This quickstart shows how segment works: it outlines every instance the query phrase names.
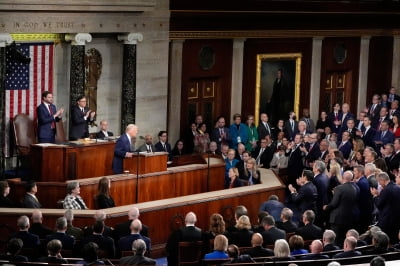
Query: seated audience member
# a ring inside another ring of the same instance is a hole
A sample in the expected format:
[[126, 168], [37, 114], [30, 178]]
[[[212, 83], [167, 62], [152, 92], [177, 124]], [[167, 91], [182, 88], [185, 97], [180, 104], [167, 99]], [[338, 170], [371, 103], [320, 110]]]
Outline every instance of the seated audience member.
[[358, 231], [354, 229], [351, 229], [347, 231], [346, 236], [346, 237], [353, 236], [357, 241], [357, 247], [365, 246], [368, 244], [365, 241], [361, 240], [360, 241], [360, 237]]
[[290, 249], [288, 244], [286, 240], [284, 239], [278, 239], [275, 241], [274, 248], [274, 257], [271, 258], [265, 261], [287, 261], [294, 260], [294, 257], [290, 256]]
[[5, 260], [15, 262], [28, 262], [28, 258], [25, 256], [19, 255], [20, 252], [23, 246], [23, 242], [21, 239], [17, 238], [12, 238], [8, 241], [5, 254], [0, 255], [0, 260]]
[[228, 244], [228, 240], [225, 235], [219, 234], [221, 235], [217, 235], [214, 239], [214, 251], [210, 253], [206, 254], [205, 254], [204, 258], [205, 260], [210, 259], [224, 259], [228, 258], [227, 250]]
[[113, 136], [113, 133], [109, 131], [108, 130], [108, 121], [106, 120], [101, 120], [100, 123], [100, 131], [96, 133], [96, 138], [99, 139], [108, 139], [108, 138]]
[[54, 239], [47, 243], [47, 246], [48, 256], [39, 258], [39, 261], [42, 262], [56, 264], [67, 264], [68, 262], [66, 259], [62, 258], [61, 252], [62, 246], [62, 244], [60, 240]]
[[37, 235], [40, 239], [45, 239], [47, 235], [52, 234], [53, 232], [51, 229], [42, 224], [43, 218], [42, 213], [40, 210], [36, 209], [32, 212], [32, 214], [31, 218], [32, 222], [28, 231], [33, 234]]
[[264, 231], [261, 233], [263, 238], [264, 246], [271, 245], [273, 245], [277, 239], [284, 239], [286, 238], [286, 234], [284, 230], [279, 229], [275, 226], [275, 222], [274, 218], [270, 215], [264, 217], [262, 223], [264, 227]]
[[[133, 220], [139, 219], [140, 215], [140, 211], [137, 207], [133, 207], [127, 212], [128, 217], [128, 221], [121, 223], [116, 225], [113, 232], [114, 232], [114, 239], [116, 243], [122, 237], [130, 234], [130, 227]], [[149, 237], [148, 232], [148, 227], [142, 223], [142, 227], [141, 234], [143, 236]]]
[[24, 248], [36, 248], [40, 246], [40, 241], [38, 236], [34, 234], [29, 233], [28, 230], [30, 226], [29, 218], [27, 216], [23, 215], [24, 216], [19, 217], [17, 221], [17, 224], [19, 231], [12, 235], [11, 238], [17, 238], [22, 240]]
[[98, 209], [103, 209], [108, 208], [115, 207], [115, 204], [113, 199], [110, 194], [110, 190], [111, 182], [109, 178], [108, 177], [104, 177], [99, 180], [98, 187], [98, 193], [96, 196], [96, 205]]
[[41, 208], [42, 206], [37, 198], [35, 194], [37, 193], [37, 186], [35, 182], [28, 182], [26, 185], [26, 193], [23, 200], [23, 207], [26, 208]]
[[235, 223], [230, 225], [227, 229], [228, 233], [231, 234], [233, 232], [237, 231], [236, 225], [239, 217], [243, 216], [241, 215], [247, 215], [248, 217], [248, 212], [246, 207], [243, 205], [239, 205], [235, 207], [234, 215], [235, 221]]
[[264, 228], [262, 224], [262, 221], [265, 216], [269, 215], [269, 213], [264, 211], [262, 211], [258, 213], [258, 219], [257, 217], [258, 221], [257, 219], [258, 224], [254, 225], [253, 226], [253, 232], [258, 233], [262, 233], [260, 232], [264, 231]]
[[370, 250], [363, 251], [363, 255], [377, 255], [386, 253], [392, 251], [392, 248], [389, 248], [390, 244], [390, 241], [388, 235], [382, 231], [377, 231], [372, 234], [372, 242], [373, 248], [369, 249]]
[[93, 231], [92, 235], [86, 237], [82, 240], [82, 244], [83, 246], [88, 243], [91, 242], [97, 243], [96, 244], [100, 247], [98, 248], [106, 253], [104, 256], [108, 258], [112, 258], [115, 257], [115, 247], [113, 239], [109, 237], [105, 236], [103, 236], [104, 228], [104, 223], [101, 221], [96, 221], [93, 227]]
[[0, 207], [5, 208], [11, 208], [16, 207], [16, 205], [8, 196], [10, 192], [10, 188], [7, 181], [5, 179], [4, 181], [0, 181]]
[[311, 210], [308, 210], [303, 213], [303, 220], [304, 226], [299, 228], [295, 233], [301, 236], [302, 236], [304, 240], [309, 240], [320, 239], [322, 236], [322, 229], [314, 224], [315, 217], [315, 213]]
[[169, 236], [166, 247], [168, 265], [177, 265], [178, 253], [178, 248], [179, 242], [190, 241], [202, 241], [202, 233], [201, 229], [195, 226], [197, 218], [194, 212], [188, 212], [185, 217], [185, 227], [179, 229], [175, 231]]
[[80, 189], [79, 182], [74, 181], [72, 182], [67, 183], [67, 195], [64, 200], [63, 204], [63, 208], [66, 209], [87, 209], [86, 205], [83, 200], [80, 196]]
[[146, 243], [141, 239], [136, 239], [132, 244], [132, 246], [133, 256], [126, 256], [121, 258], [120, 261], [120, 265], [156, 265], [156, 261], [150, 258], [146, 257], [145, 258], [146, 248]]
[[361, 252], [359, 251], [355, 251], [356, 246], [357, 244], [357, 240], [352, 236], [350, 236], [345, 238], [343, 246], [343, 252], [336, 254], [332, 257], [335, 259], [336, 258], [346, 258], [360, 256], [361, 254]]
[[285, 206], [284, 204], [279, 201], [279, 197], [276, 195], [271, 195], [268, 199], [268, 200], [262, 203], [259, 208], [259, 211], [265, 211], [269, 213], [273, 217], [276, 222], [280, 221], [280, 215], [282, 211], [282, 210]]
[[69, 250], [73, 250], [75, 242], [75, 238], [67, 234], [66, 235], [67, 227], [67, 221], [65, 217], [59, 217], [56, 222], [56, 232], [46, 237], [46, 241], [47, 243], [54, 239], [57, 239], [61, 241], [62, 245], [63, 248]]
[[251, 240], [253, 232], [251, 229], [251, 224], [248, 216], [246, 215], [241, 215], [237, 221], [236, 227], [237, 229], [236, 231], [231, 233], [229, 237], [229, 243], [234, 244], [240, 247], [247, 247], [251, 246]]
[[243, 253], [248, 255], [253, 258], [259, 257], [263, 257], [272, 256], [274, 255], [273, 251], [270, 249], [265, 248], [261, 245], [263, 245], [263, 238], [261, 234], [259, 233], [255, 233], [252, 235], [251, 244], [252, 249], [248, 249], [244, 252]]
[[153, 153], [157, 151], [156, 147], [153, 144], [153, 139], [152, 135], [148, 134], [144, 137], [145, 139], [145, 143], [142, 144], [137, 150], [137, 151], [142, 152]]
[[[113, 237], [113, 230], [115, 230], [111, 227], [106, 225], [105, 226], [106, 214], [105, 212], [101, 210], [97, 210], [94, 215], [95, 224], [97, 222], [103, 222], [104, 224], [104, 230], [102, 234], [103, 236], [112, 237]], [[93, 226], [85, 226], [83, 231], [85, 236], [89, 236], [92, 235], [93, 231]]]
[[182, 139], [178, 139], [175, 144], [173, 149], [172, 150], [172, 155], [173, 157], [177, 156], [181, 156], [187, 154], [185, 145], [184, 144], [184, 140]]
[[[230, 182], [231, 180], [229, 176], [229, 170], [234, 167], [236, 167], [236, 165], [239, 161], [239, 160], [235, 158], [235, 150], [233, 149], [229, 149], [227, 154], [227, 158], [225, 160], [224, 158], [225, 164], [225, 188], [229, 188]], [[239, 174], [238, 175], [239, 177]]]
[[280, 229], [284, 230], [287, 233], [294, 233], [297, 229], [298, 227], [296, 223], [292, 221], [293, 213], [294, 212], [290, 209], [286, 207], [282, 209], [281, 216], [280, 215], [281, 220], [280, 222], [276, 222], [276, 226]]
[[225, 230], [225, 223], [223, 218], [220, 214], [216, 213], [215, 213], [210, 216], [209, 231], [203, 233], [203, 244], [204, 242], [203, 249], [203, 253], [205, 254], [209, 252], [210, 252], [210, 246], [206, 243], [208, 243], [218, 235], [222, 234], [227, 236], [227, 232]]
[[371, 226], [369, 230], [368, 230], [364, 233], [361, 236], [360, 234], [360, 239], [366, 242], [368, 246], [369, 244], [371, 246], [374, 233], [381, 231], [381, 228], [377, 226]]
[[304, 241], [302, 237], [298, 235], [294, 235], [289, 238], [289, 246], [291, 250], [291, 255], [296, 255], [309, 253], [308, 250], [304, 249]]
[[73, 226], [74, 215], [72, 210], [70, 209], [69, 209], [65, 211], [64, 216], [66, 218], [67, 222], [67, 229], [66, 234], [74, 237], [75, 239], [80, 240], [83, 238], [83, 231], [81, 228]]
[[244, 170], [244, 174], [241, 178], [245, 179], [248, 183], [248, 185], [260, 184], [261, 176], [260, 172], [257, 168], [256, 161], [254, 158], [249, 158], [247, 161], [246, 165], [246, 169]]
[[227, 250], [229, 258], [231, 258], [230, 264], [231, 263], [254, 263], [255, 261], [247, 254], [245, 254], [241, 255], [239, 249], [236, 245], [232, 244], [230, 245], [229, 245]]
[[79, 261], [75, 264], [80, 264], [84, 266], [95, 265], [105, 265], [105, 263], [101, 260], [98, 259], [98, 254], [97, 256], [98, 250], [99, 248], [97, 244], [92, 242], [89, 242], [84, 246], [82, 251], [83, 253], [83, 260], [81, 261]]
[[168, 160], [171, 161], [172, 159], [172, 151], [171, 146], [167, 141], [168, 138], [167, 133], [166, 131], [160, 131], [158, 135], [160, 141], [155, 144], [156, 151], [161, 152], [168, 152]]
[[130, 228], [131, 233], [130, 234], [119, 239], [118, 244], [118, 250], [121, 251], [128, 251], [132, 249], [132, 242], [138, 239], [142, 239], [146, 244], [146, 248], [149, 252], [151, 249], [151, 240], [147, 237], [143, 236], [140, 234], [142, 227], [141, 221], [138, 219], [132, 221]]
[[385, 263], [385, 259], [383, 257], [379, 256], [375, 257], [370, 261], [370, 266], [383, 266], [387, 265]]
[[210, 154], [213, 155], [221, 155], [221, 153], [218, 149], [217, 143], [215, 141], [211, 141], [209, 145], [209, 148], [208, 149]]
[[323, 250], [324, 252], [329, 251], [338, 250], [341, 248], [335, 244], [336, 234], [334, 231], [330, 230], [325, 230], [323, 234], [323, 242], [324, 246]]
[[328, 259], [329, 257], [329, 256], [321, 253], [323, 250], [323, 245], [321, 241], [322, 240], [313, 240], [310, 246], [310, 248], [311, 254], [304, 256], [301, 257], [301, 259], [307, 260], [311, 260]]
[[240, 179], [239, 176], [239, 172], [237, 168], [235, 167], [233, 167], [229, 169], [228, 174], [229, 180], [229, 184], [228, 188], [231, 188], [240, 187], [244, 185], [244, 180]]

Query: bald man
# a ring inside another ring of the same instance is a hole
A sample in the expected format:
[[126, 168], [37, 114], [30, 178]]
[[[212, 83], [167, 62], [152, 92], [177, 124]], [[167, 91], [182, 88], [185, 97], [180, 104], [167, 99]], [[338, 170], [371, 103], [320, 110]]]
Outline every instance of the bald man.
[[[128, 217], [128, 221], [121, 223], [116, 225], [114, 231], [113, 230], [114, 238], [115, 242], [117, 243], [119, 239], [130, 234], [130, 226], [133, 220], [139, 219], [140, 215], [140, 211], [137, 207], [133, 207], [127, 212]], [[148, 227], [142, 223], [142, 227], [141, 234], [143, 236], [149, 237], [148, 232]]]
[[348, 258], [352, 257], [361, 256], [362, 255], [360, 251], [355, 251], [355, 249], [357, 245], [357, 240], [355, 237], [351, 236], [345, 238], [343, 246], [343, 252], [337, 254], [333, 256], [334, 259], [339, 258]]
[[271, 249], [267, 249], [262, 247], [263, 242], [263, 238], [261, 234], [259, 233], [254, 233], [251, 240], [252, 248], [244, 251], [243, 254], [247, 254], [251, 256], [250, 257], [254, 258], [255, 257], [261, 257], [274, 256], [274, 254], [272, 250]]
[[320, 241], [322, 240], [313, 240], [310, 246], [311, 255], [304, 256], [300, 257], [305, 260], [312, 260], [325, 259], [329, 259], [329, 256], [324, 254], [320, 254], [323, 250], [323, 243]]
[[140, 233], [142, 229], [142, 224], [140, 220], [136, 219], [131, 222], [130, 229], [130, 234], [127, 236], [121, 238], [118, 242], [118, 247], [119, 251], [128, 251], [132, 250], [132, 244], [135, 240], [140, 239], [142, 239], [146, 244], [146, 249], [150, 251], [151, 249], [151, 241], [149, 238], [142, 235]]
[[113, 162], [112, 163], [112, 169], [115, 175], [116, 174], [122, 174], [123, 172], [123, 161], [125, 158], [129, 158], [133, 156], [135, 150], [134, 145], [134, 140], [132, 139], [136, 139], [137, 131], [138, 133], [138, 128], [137, 126], [133, 124], [129, 124], [126, 128], [125, 133], [120, 136], [115, 145]]
[[49, 228], [42, 224], [43, 220], [42, 212], [39, 210], [35, 209], [32, 213], [32, 214], [31, 218], [32, 222], [28, 230], [31, 233], [39, 236], [40, 239], [42, 239], [46, 238], [46, 236], [53, 233], [53, 231]]

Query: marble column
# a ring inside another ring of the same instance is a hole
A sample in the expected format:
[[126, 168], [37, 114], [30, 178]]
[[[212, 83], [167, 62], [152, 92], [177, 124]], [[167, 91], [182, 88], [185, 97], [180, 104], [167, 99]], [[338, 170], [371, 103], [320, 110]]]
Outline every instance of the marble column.
[[182, 56], [183, 46], [184, 40], [172, 40], [170, 48], [170, 74], [169, 99], [168, 98], [169, 103], [168, 108], [169, 108], [168, 117], [168, 136], [170, 143], [175, 143], [178, 139], [180, 135], [181, 105], [181, 98], [182, 76]]
[[85, 55], [85, 46], [86, 42], [91, 42], [92, 38], [91, 34], [87, 33], [79, 33], [75, 34], [68, 34], [64, 37], [66, 41], [71, 41], [71, 52], [70, 75], [70, 107], [76, 104], [76, 100], [79, 96], [84, 94], [85, 82], [85, 67], [84, 63]]
[[228, 118], [226, 122], [229, 126], [230, 122], [230, 119], [235, 113], [241, 113], [242, 103], [241, 104], [242, 96], [243, 70], [243, 66], [244, 46], [245, 39], [234, 39], [233, 42], [232, 68], [231, 96], [231, 111], [230, 118]]
[[396, 89], [397, 94], [399, 94], [400, 92], [400, 36], [394, 36], [393, 39], [393, 53], [392, 72], [392, 87], [393, 85]]
[[358, 86], [358, 90], [357, 109], [358, 111], [363, 110], [366, 106], [367, 85], [368, 83], [368, 70], [369, 52], [370, 36], [362, 36], [361, 39], [360, 52], [359, 69]]
[[[0, 130], [0, 166], [4, 171], [5, 167], [4, 149], [5, 141], [5, 125], [6, 121], [4, 120], [5, 114], [5, 92], [6, 58], [6, 45], [12, 43], [12, 38], [10, 34], [5, 33], [1, 33], [0, 36], [0, 123], [2, 130]], [[2, 178], [4, 173], [2, 170], [0, 173], [0, 178]]]
[[143, 35], [140, 33], [130, 33], [125, 35], [118, 35], [118, 40], [124, 42], [123, 57], [123, 67], [122, 88], [121, 115], [121, 135], [125, 130], [126, 126], [129, 124], [135, 124], [136, 116], [136, 65], [137, 57], [136, 48], [137, 42], [143, 40]]
[[320, 88], [321, 80], [321, 65], [322, 45], [323, 37], [313, 37], [312, 54], [311, 76], [310, 93], [310, 103], [309, 107], [310, 113], [310, 117], [315, 121], [317, 121], [319, 117]]

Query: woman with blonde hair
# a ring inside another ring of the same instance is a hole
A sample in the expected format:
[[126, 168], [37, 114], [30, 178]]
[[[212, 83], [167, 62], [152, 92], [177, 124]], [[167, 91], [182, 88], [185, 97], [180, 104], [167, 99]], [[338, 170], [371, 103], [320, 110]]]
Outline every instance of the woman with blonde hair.
[[241, 178], [248, 181], [248, 185], [258, 184], [262, 183], [260, 181], [260, 172], [257, 168], [256, 160], [253, 158], [249, 158], [246, 164], [246, 168], [244, 172], [244, 176]]
[[96, 208], [101, 209], [115, 207], [115, 204], [113, 199], [110, 194], [110, 189], [111, 183], [108, 177], [104, 177], [99, 180], [98, 187], [98, 193], [96, 197]]
[[328, 200], [330, 201], [333, 197], [333, 192], [334, 188], [342, 183], [342, 179], [341, 168], [339, 164], [333, 161], [332, 162], [330, 166], [330, 169], [328, 173], [329, 180], [328, 191]]
[[240, 247], [250, 247], [251, 245], [251, 240], [253, 233], [252, 229], [251, 231], [252, 226], [249, 218], [247, 215], [243, 215], [238, 218], [238, 219], [235, 226], [237, 230], [231, 233], [229, 244], [234, 244]]
[[[203, 254], [209, 253], [208, 252], [213, 249], [209, 249], [211, 244], [211, 248], [214, 244], [210, 241], [216, 238], [215, 237], [221, 234], [226, 235], [227, 233], [225, 229], [225, 223], [223, 217], [218, 213], [214, 213], [210, 216], [209, 227], [209, 231], [205, 232], [203, 235], [203, 244], [204, 242], [203, 249]], [[206, 243], [211, 243], [209, 245]]]
[[239, 187], [243, 186], [243, 182], [241, 181], [239, 177], [239, 173], [238, 168], [234, 167], [231, 167], [228, 172], [228, 176], [230, 180], [229, 182], [229, 186], [227, 187], [232, 188]]

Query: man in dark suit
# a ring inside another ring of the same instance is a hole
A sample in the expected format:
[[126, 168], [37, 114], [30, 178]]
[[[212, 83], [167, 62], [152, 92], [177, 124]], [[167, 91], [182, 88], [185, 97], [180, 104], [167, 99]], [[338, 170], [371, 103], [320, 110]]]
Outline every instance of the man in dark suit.
[[89, 131], [88, 124], [94, 121], [95, 112], [89, 110], [86, 106], [87, 101], [86, 96], [82, 95], [77, 98], [77, 105], [72, 107], [70, 116], [71, 120], [70, 136], [70, 140], [77, 140], [83, 138], [87, 138], [89, 135]]
[[324, 231], [322, 240], [324, 245], [323, 250], [324, 252], [329, 251], [338, 250], [341, 248], [335, 244], [336, 237], [336, 233], [332, 230], [328, 229]]
[[399, 104], [399, 100], [394, 100], [390, 105], [390, 109], [388, 111], [390, 121], [391, 120], [393, 119], [393, 116], [398, 115], [400, 115]]
[[82, 246], [90, 242], [93, 242], [97, 244], [101, 250], [105, 251], [106, 253], [105, 257], [110, 258], [114, 258], [115, 256], [115, 247], [113, 239], [109, 237], [103, 235], [105, 224], [101, 221], [97, 221], [93, 226], [93, 233], [82, 240]]
[[295, 137], [295, 136], [298, 131], [298, 123], [296, 120], [296, 116], [294, 112], [292, 110], [289, 114], [289, 118], [286, 122], [285, 120], [284, 126], [285, 136], [289, 139], [287, 140], [292, 141]]
[[342, 152], [343, 156], [346, 160], [348, 159], [352, 150], [352, 146], [351, 137], [350, 133], [348, 131], [344, 131], [342, 134], [342, 140], [339, 144], [338, 142], [338, 150]]
[[133, 256], [129, 256], [123, 257], [120, 260], [120, 265], [156, 265], [156, 261], [150, 258], [144, 256], [146, 251], [146, 246], [145, 242], [141, 239], [138, 239], [133, 242], [132, 246], [132, 250], [134, 254]]
[[109, 131], [108, 130], [108, 121], [106, 120], [101, 120], [100, 123], [100, 131], [96, 133], [96, 138], [99, 139], [106, 139], [113, 136], [113, 132]]
[[393, 145], [394, 147], [394, 151], [393, 155], [386, 159], [386, 162], [389, 170], [391, 171], [396, 170], [399, 168], [400, 160], [400, 139], [398, 138], [397, 137], [394, 141]]
[[260, 144], [252, 153], [252, 157], [255, 159], [258, 166], [259, 167], [265, 168], [269, 168], [273, 155], [275, 147], [272, 143], [270, 138], [269, 136], [260, 140]]
[[179, 242], [190, 241], [202, 241], [202, 233], [201, 229], [195, 226], [197, 219], [196, 215], [192, 212], [188, 212], [185, 217], [185, 227], [179, 229], [175, 231], [169, 236], [166, 247], [168, 265], [178, 265], [178, 248]]
[[[100, 222], [102, 222], [104, 225], [104, 230], [102, 234], [103, 236], [112, 237], [110, 238], [114, 237], [114, 228], [111, 227], [106, 225], [105, 222], [106, 218], [106, 214], [105, 212], [101, 210], [97, 210], [94, 215], [94, 219], [95, 223]], [[93, 233], [93, 226], [85, 226], [83, 229], [84, 234], [86, 237], [92, 235]], [[129, 229], [126, 230], [129, 231]]]
[[124, 251], [128, 251], [132, 249], [132, 242], [138, 239], [142, 239], [146, 244], [146, 249], [150, 251], [151, 249], [151, 239], [140, 234], [142, 228], [142, 224], [140, 220], [136, 219], [137, 220], [133, 220], [130, 226], [130, 234], [119, 239], [118, 244], [118, 252]]
[[317, 193], [318, 193], [316, 205], [317, 205], [317, 216], [316, 223], [317, 225], [322, 227], [325, 221], [325, 218], [323, 210], [323, 206], [327, 204], [328, 204], [328, 193], [329, 179], [327, 175], [325, 174], [326, 166], [324, 162], [318, 160], [314, 163], [313, 167], [313, 171], [314, 175], [313, 183], [317, 189]]
[[31, 181], [32, 182], [27, 182], [26, 187], [26, 193], [23, 200], [23, 207], [26, 208], [41, 208], [42, 206], [37, 198], [35, 194], [37, 193], [37, 187], [36, 183]]
[[389, 237], [392, 244], [397, 243], [397, 237], [400, 227], [400, 187], [390, 181], [388, 174], [384, 172], [377, 175], [378, 182], [382, 187], [381, 193], [377, 188], [371, 188], [371, 193], [374, 198], [374, 202], [379, 211], [378, 220], [378, 225]]
[[381, 123], [380, 130], [376, 132], [374, 140], [377, 148], [376, 150], [380, 153], [380, 148], [389, 143], [393, 143], [395, 138], [393, 133], [390, 131], [389, 130], [389, 120], [386, 120]]
[[356, 127], [354, 118], [349, 118], [347, 121], [346, 126], [341, 128], [341, 129], [338, 135], [338, 140], [341, 141], [342, 139], [342, 135], [344, 131], [346, 131], [350, 133], [350, 138], [351, 140], [355, 138], [355, 137], [360, 135], [361, 133], [361, 131]]
[[368, 110], [367, 115], [374, 119], [379, 116], [379, 113], [381, 106], [379, 103], [380, 101], [380, 96], [378, 94], [374, 94], [372, 98], [372, 103], [368, 108]]
[[388, 109], [387, 107], [381, 107], [379, 114], [379, 116], [376, 116], [372, 121], [372, 127], [376, 129], [378, 132], [381, 128], [381, 125], [383, 121], [388, 120], [390, 119]]
[[360, 218], [355, 228], [356, 228], [358, 232], [365, 232], [372, 223], [372, 213], [374, 208], [372, 196], [370, 192], [370, 188], [369, 183], [367, 179], [364, 175], [365, 171], [364, 166], [358, 165], [353, 168], [354, 177], [354, 181], [359, 188], [360, 193], [359, 196], [359, 205], [358, 203], [360, 214]]
[[281, 217], [281, 221], [276, 222], [276, 226], [280, 229], [284, 230], [287, 233], [294, 233], [297, 229], [298, 227], [296, 223], [292, 221], [293, 215], [293, 211], [290, 209], [286, 207], [282, 209], [280, 219]]
[[112, 167], [114, 174], [119, 174], [123, 173], [123, 162], [124, 158], [130, 158], [133, 156], [135, 148], [134, 149], [134, 144], [132, 139], [137, 137], [136, 136], [138, 131], [138, 127], [137, 126], [133, 124], [129, 124], [126, 128], [125, 133], [120, 136], [115, 145], [114, 152], [114, 156], [112, 164]]
[[329, 120], [332, 121], [331, 126], [331, 131], [334, 133], [338, 134], [340, 130], [341, 126], [341, 121], [340, 116], [341, 118], [341, 113], [340, 111], [341, 107], [339, 103], [337, 103], [333, 105], [333, 112], [329, 113], [328, 116]]
[[304, 144], [302, 143], [303, 139], [301, 135], [300, 134], [296, 134], [294, 140], [295, 141], [288, 144], [288, 148], [285, 154], [286, 157], [289, 157], [288, 162], [288, 183], [291, 184], [296, 184], [296, 179], [300, 176], [302, 172], [304, 167], [303, 165], [303, 161], [304, 153], [301, 151], [300, 146]]
[[298, 208], [296, 217], [300, 218], [303, 213], [307, 210], [311, 210], [316, 211], [316, 201], [318, 196], [317, 189], [312, 182], [314, 178], [313, 173], [308, 170], [304, 170], [302, 175], [296, 180], [297, 184], [301, 188], [297, 191], [292, 184], [289, 185], [289, 189], [291, 193], [291, 197], [293, 202], [297, 204]]
[[[132, 207], [128, 212], [128, 221], [121, 223], [116, 225], [113, 232], [114, 234], [114, 239], [117, 243], [119, 239], [130, 234], [130, 228], [132, 221], [138, 219], [140, 216], [140, 212], [138, 208], [136, 207]], [[149, 237], [148, 231], [148, 227], [142, 223], [141, 235], [144, 236]]]
[[343, 244], [343, 252], [336, 254], [332, 257], [333, 259], [342, 258], [348, 258], [352, 257], [361, 256], [362, 255], [360, 251], [356, 251], [355, 249], [357, 245], [357, 240], [355, 237], [351, 236], [347, 237], [346, 237]]
[[343, 103], [342, 106], [342, 111], [339, 115], [340, 123], [340, 128], [339, 132], [342, 131], [347, 128], [347, 121], [350, 119], [354, 119], [353, 113], [352, 115], [350, 112], [350, 107], [348, 103]]
[[59, 217], [56, 222], [56, 232], [53, 234], [47, 236], [46, 239], [46, 244], [50, 241], [54, 239], [57, 239], [61, 241], [63, 249], [72, 250], [73, 250], [75, 244], [75, 240], [74, 237], [72, 237], [66, 234], [67, 226], [67, 221], [65, 217]]
[[51, 229], [43, 225], [42, 222], [43, 218], [42, 213], [40, 210], [36, 209], [32, 212], [31, 221], [32, 219], [32, 223], [30, 226], [28, 231], [33, 234], [37, 235], [40, 239], [45, 239], [47, 235], [52, 234], [53, 232]]
[[332, 230], [336, 232], [337, 238], [337, 243], [343, 243], [347, 231], [352, 228], [358, 222], [359, 214], [358, 206], [359, 194], [359, 190], [357, 186], [356, 187], [352, 181], [353, 179], [353, 173], [350, 171], [346, 171], [343, 175], [343, 184], [336, 187], [332, 200], [329, 204], [324, 206], [324, 210], [330, 213], [330, 217], [329, 221], [331, 225]]
[[19, 229], [19, 231], [12, 235], [11, 238], [18, 238], [22, 240], [23, 242], [23, 247], [26, 248], [38, 248], [40, 245], [40, 241], [38, 236], [29, 232], [28, 231], [28, 230], [30, 226], [29, 219], [27, 216], [23, 215], [23, 216], [19, 217], [17, 223], [17, 225]]
[[275, 226], [275, 219], [270, 215], [268, 215], [263, 218], [262, 223], [263, 228], [264, 226], [264, 230], [261, 234], [263, 238], [263, 240], [264, 246], [271, 245], [273, 245], [277, 239], [286, 239], [286, 232], [280, 229]]
[[364, 131], [362, 133], [362, 138], [364, 142], [365, 146], [369, 146], [375, 149], [375, 145], [376, 147], [374, 140], [376, 132], [376, 131], [371, 125], [371, 118], [367, 116], [367, 117], [364, 118], [364, 124], [363, 122], [364, 127]]
[[42, 102], [36, 109], [37, 116], [38, 120], [38, 126], [37, 130], [38, 140], [39, 143], [55, 143], [56, 127], [56, 122], [60, 121], [62, 115], [65, 110], [61, 107], [58, 111], [53, 103], [53, 97], [52, 93], [48, 91], [44, 91], [42, 94]]
[[214, 128], [211, 133], [211, 141], [215, 141], [217, 144], [218, 150], [221, 151], [221, 145], [223, 144], [230, 145], [231, 139], [229, 128], [224, 125], [226, 125], [225, 118], [226, 117], [221, 116], [217, 118], [217, 127]]
[[318, 137], [317, 133], [313, 133], [309, 135], [309, 142], [308, 149], [302, 148], [302, 150], [305, 154], [305, 164], [307, 168], [307, 169], [311, 169], [311, 167], [314, 162], [315, 161], [319, 159], [321, 155], [321, 152], [318, 141]]
[[323, 250], [323, 245], [321, 241], [322, 240], [313, 240], [310, 246], [310, 254], [305, 256], [302, 256], [301, 259], [306, 260], [314, 260], [325, 259], [329, 259], [329, 256], [325, 254], [321, 254], [321, 253]]
[[315, 217], [315, 213], [311, 210], [308, 210], [303, 213], [302, 220], [304, 224], [304, 226], [297, 229], [296, 234], [302, 236], [304, 240], [308, 240], [321, 239], [322, 237], [322, 229], [314, 224]]
[[150, 153], [155, 152], [157, 151], [156, 147], [153, 144], [153, 140], [152, 136], [148, 134], [148, 135], [145, 136], [145, 143], [140, 146], [137, 150], [138, 151], [142, 152], [146, 152]]
[[272, 135], [270, 123], [269, 125], [268, 120], [268, 115], [265, 113], [261, 113], [260, 116], [260, 120], [261, 120], [257, 128], [258, 135], [260, 140], [264, 139], [267, 135], [271, 136]]
[[155, 145], [156, 150], [159, 152], [168, 152], [168, 160], [171, 161], [172, 161], [172, 151], [171, 146], [167, 141], [168, 136], [166, 131], [161, 131], [158, 133], [159, 141]]
[[264, 257], [273, 256], [274, 254], [272, 250], [263, 247], [263, 238], [261, 234], [259, 233], [254, 233], [251, 240], [252, 248], [250, 249], [245, 250], [242, 254], [246, 254], [253, 258], [260, 257]]

